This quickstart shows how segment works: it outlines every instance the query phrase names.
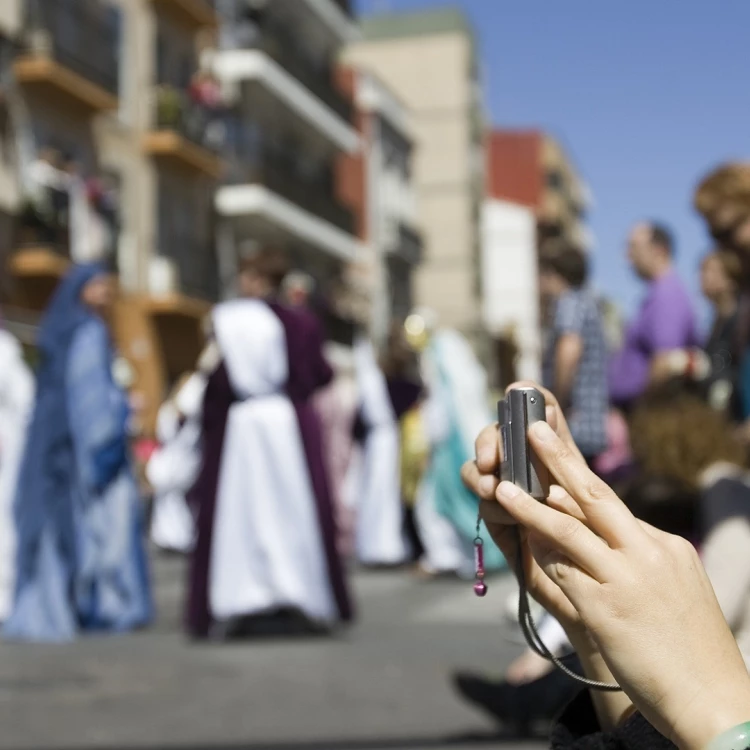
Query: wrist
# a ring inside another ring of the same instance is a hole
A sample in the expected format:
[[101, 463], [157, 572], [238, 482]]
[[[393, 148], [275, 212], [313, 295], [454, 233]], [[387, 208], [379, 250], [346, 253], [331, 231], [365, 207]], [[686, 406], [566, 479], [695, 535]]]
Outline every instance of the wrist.
[[746, 750], [750, 745], [750, 721], [736, 726], [725, 732], [713, 740], [706, 750]]
[[[733, 746], [724, 742], [734, 729], [738, 731], [750, 718], [750, 682], [737, 686], [723, 685], [722, 690], [710, 689], [704, 692], [697, 700], [692, 702], [684, 714], [684, 720], [674, 726], [673, 740], [681, 750], [734, 750]], [[744, 750], [750, 742], [741, 746], [737, 750]]]

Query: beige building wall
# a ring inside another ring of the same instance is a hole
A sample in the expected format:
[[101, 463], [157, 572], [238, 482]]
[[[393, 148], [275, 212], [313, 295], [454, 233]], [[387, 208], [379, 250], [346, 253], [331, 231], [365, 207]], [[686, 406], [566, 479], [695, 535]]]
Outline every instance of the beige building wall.
[[474, 335], [480, 324], [480, 306], [477, 290], [477, 231], [474, 150], [472, 123], [475, 90], [471, 72], [473, 68], [473, 43], [466, 33], [456, 32], [357, 42], [346, 51], [347, 61], [380, 77], [409, 108], [415, 136], [415, 179], [419, 223], [425, 239], [424, 261], [417, 272], [416, 283], [417, 303], [436, 310], [441, 324], [455, 327]]
[[[560, 238], [585, 252], [592, 250], [593, 238], [588, 228], [585, 215], [591, 201], [588, 188], [561, 144], [546, 132], [541, 138], [541, 164], [544, 171], [545, 188], [539, 209], [539, 217], [542, 221], [560, 227]], [[550, 185], [550, 176], [555, 176], [555, 185]]]
[[21, 30], [22, 12], [22, 6], [23, 0], [0, 0], [0, 34], [12, 39]]
[[95, 129], [100, 165], [103, 169], [118, 174], [121, 180], [121, 214], [122, 228], [119, 251], [121, 282], [125, 288], [131, 291], [147, 289], [148, 265], [155, 248], [156, 235], [157, 175], [156, 166], [142, 148], [143, 138], [151, 122], [151, 94], [155, 71], [156, 29], [157, 20], [154, 3], [149, 0], [113, 0], [122, 12], [123, 34], [124, 40], [120, 68], [120, 106], [117, 112], [102, 116], [97, 120]]

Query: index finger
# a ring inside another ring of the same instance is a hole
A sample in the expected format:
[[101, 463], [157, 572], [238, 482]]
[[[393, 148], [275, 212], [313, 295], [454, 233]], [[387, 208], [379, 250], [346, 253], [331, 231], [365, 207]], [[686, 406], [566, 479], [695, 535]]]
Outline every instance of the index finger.
[[544, 463], [560, 485], [565, 489], [581, 509], [591, 529], [599, 535], [612, 546], [623, 547], [642, 537], [644, 533], [634, 516], [626, 506], [608, 485], [590, 470], [580, 455], [575, 455], [547, 423], [537, 422], [529, 430], [529, 440], [539, 459]]
[[482, 474], [492, 474], [496, 473], [500, 465], [500, 455], [501, 451], [499, 431], [497, 422], [484, 428], [475, 441], [476, 462], [479, 469]]
[[558, 400], [552, 392], [540, 385], [532, 381], [518, 381], [509, 386], [506, 391], [516, 388], [523, 387], [532, 387], [540, 391], [545, 396], [546, 410], [546, 417], [547, 421], [560, 438], [564, 441], [571, 451], [583, 459], [583, 457], [573, 438], [561, 407]]

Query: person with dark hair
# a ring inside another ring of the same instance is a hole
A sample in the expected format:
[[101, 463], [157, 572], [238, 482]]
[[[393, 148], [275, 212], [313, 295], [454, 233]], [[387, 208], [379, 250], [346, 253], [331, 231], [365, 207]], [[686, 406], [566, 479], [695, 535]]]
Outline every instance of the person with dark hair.
[[736, 257], [741, 267], [741, 273], [734, 340], [730, 352], [733, 361], [737, 368], [737, 408], [744, 423], [742, 431], [745, 442], [750, 442], [750, 287], [748, 283], [748, 270], [750, 266], [750, 162], [731, 162], [720, 166], [704, 177], [697, 187], [694, 197], [694, 206], [705, 221], [709, 232], [719, 246]]
[[[394, 325], [380, 360], [371, 341], [363, 336], [359, 337], [354, 348], [355, 367], [359, 389], [359, 408], [353, 432], [360, 444], [361, 468], [356, 494], [356, 553], [360, 562], [369, 566], [394, 566], [403, 564], [411, 553], [418, 558], [422, 550], [413, 522], [413, 514], [406, 513], [402, 503], [400, 468], [400, 429], [402, 417], [419, 401], [422, 388], [417, 378], [416, 358], [407, 346], [401, 327]], [[412, 372], [408, 372], [410, 361], [413, 357]], [[414, 549], [409, 549], [409, 540], [414, 544]]]
[[742, 422], [742, 408], [738, 383], [738, 365], [734, 356], [739, 300], [739, 285], [742, 274], [741, 263], [735, 254], [722, 250], [715, 250], [704, 258], [701, 265], [701, 286], [703, 294], [714, 309], [714, 318], [708, 339], [702, 348], [690, 350], [676, 349], [656, 355], [652, 369], [652, 382], [655, 383], [677, 377], [686, 377], [699, 384], [707, 402], [715, 409], [726, 413], [736, 422]]
[[595, 298], [585, 287], [588, 272], [586, 256], [576, 250], [566, 248], [542, 259], [540, 266], [540, 289], [543, 299], [550, 305], [550, 322], [547, 344], [543, 360], [543, 377], [545, 385], [557, 396], [568, 418], [573, 436], [580, 450], [590, 463], [607, 447], [606, 421], [608, 409], [608, 396], [606, 366], [607, 350], [599, 306]]
[[610, 376], [609, 381], [611, 398], [616, 405], [627, 410], [646, 389], [654, 375], [655, 355], [675, 349], [689, 349], [699, 346], [695, 317], [689, 295], [673, 266], [674, 244], [670, 231], [656, 222], [643, 222], [636, 225], [631, 232], [628, 244], [628, 257], [634, 271], [648, 286], [648, 292], [637, 315], [628, 328], [623, 347], [610, 364]]
[[704, 177], [699, 184], [694, 194], [694, 206], [707, 223], [708, 230], [718, 245], [736, 252], [746, 267], [750, 254], [750, 162], [731, 162], [720, 166]]
[[[632, 420], [632, 445], [634, 454], [646, 477], [672, 483], [673, 493], [652, 494], [631, 492], [625, 501], [636, 516], [662, 530], [688, 538], [699, 546], [703, 563], [722, 610], [746, 662], [750, 668], [750, 480], [744, 467], [746, 451], [733, 434], [726, 416], [712, 409], [693, 384], [677, 379], [651, 390], [635, 410]], [[689, 505], [692, 494], [694, 505]]]
[[[587, 259], [580, 251], [565, 247], [540, 259], [540, 292], [548, 308], [549, 326], [543, 362], [544, 385], [553, 392], [566, 415], [574, 441], [590, 467], [607, 446], [607, 417], [609, 405], [607, 383], [607, 350], [599, 303], [585, 286], [588, 276]], [[530, 737], [533, 724], [548, 722], [575, 693], [576, 687], [563, 673], [552, 671], [551, 663], [527, 648], [509, 667], [502, 682], [466, 671], [454, 674], [454, 685], [462, 697], [504, 723], [512, 723], [517, 732]], [[554, 617], [546, 616], [540, 624], [546, 645], [560, 657], [571, 648], [564, 632]]]
[[336, 524], [327, 471], [323, 461], [320, 421], [312, 402], [313, 394], [331, 381], [332, 372], [322, 355], [322, 336], [313, 314], [303, 308], [290, 308], [279, 302], [280, 288], [289, 265], [281, 252], [266, 249], [242, 262], [239, 282], [242, 298], [217, 305], [212, 316], [214, 339], [201, 364], [208, 377], [202, 413], [202, 465], [190, 499], [197, 512], [197, 535], [191, 568], [187, 618], [188, 631], [196, 638], [224, 638], [273, 633], [315, 632], [352, 618], [352, 607], [336, 545]]

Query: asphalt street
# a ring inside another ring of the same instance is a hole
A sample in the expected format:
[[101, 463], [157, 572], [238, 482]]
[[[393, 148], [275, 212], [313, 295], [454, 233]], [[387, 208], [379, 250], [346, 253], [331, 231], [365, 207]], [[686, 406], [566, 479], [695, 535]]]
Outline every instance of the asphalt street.
[[154, 557], [154, 569], [159, 615], [155, 626], [137, 634], [89, 638], [67, 645], [0, 644], [0, 748], [164, 750], [179, 748], [217, 750], [470, 750], [481, 748], [542, 750], [546, 741], [526, 742], [503, 735], [502, 729], [454, 696], [449, 677], [455, 668], [469, 668], [499, 673], [521, 649], [518, 632], [502, 615], [512, 583], [507, 577], [493, 578], [487, 598], [476, 599], [469, 583], [452, 580], [419, 581], [406, 571], [355, 571], [352, 578], [358, 599], [359, 619], [356, 625], [335, 637], [196, 645], [184, 639], [180, 625], [185, 563], [177, 557]]

